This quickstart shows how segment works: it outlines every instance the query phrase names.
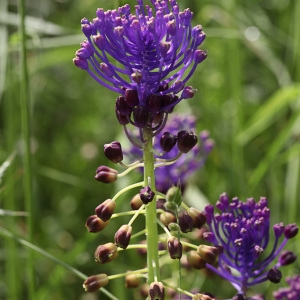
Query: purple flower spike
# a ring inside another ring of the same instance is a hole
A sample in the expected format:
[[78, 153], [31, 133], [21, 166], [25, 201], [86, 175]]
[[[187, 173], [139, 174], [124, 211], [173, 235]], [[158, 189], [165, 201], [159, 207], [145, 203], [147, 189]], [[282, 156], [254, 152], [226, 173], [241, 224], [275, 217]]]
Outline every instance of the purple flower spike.
[[[211, 233], [203, 236], [216, 246], [223, 248], [218, 260], [218, 268], [209, 264], [205, 266], [230, 282], [237, 290], [240, 295], [246, 296], [246, 292], [248, 288], [268, 280], [274, 283], [278, 283], [281, 278], [281, 273], [278, 269], [279, 267], [290, 264], [296, 260], [296, 256], [291, 251], [282, 251], [289, 238], [294, 237], [298, 231], [298, 227], [294, 224], [288, 225], [285, 228], [282, 223], [276, 224], [274, 228], [275, 242], [272, 249], [268, 245], [269, 241], [270, 221], [270, 211], [267, 206], [268, 202], [265, 197], [261, 197], [259, 201], [255, 202], [253, 198], [249, 198], [245, 203], [236, 198], [232, 198], [231, 203], [227, 195], [223, 193], [216, 205], [220, 212], [215, 213], [212, 204], [205, 208], [206, 221], [209, 227]], [[267, 247], [271, 250], [269, 254], [265, 253]], [[280, 238], [284, 241], [279, 243]], [[274, 261], [278, 258], [278, 262]]]
[[[158, 96], [157, 101], [159, 105], [150, 104], [151, 113], [150, 126], [158, 113], [170, 113], [175, 105], [183, 99], [192, 97], [196, 91], [191, 87], [184, 88], [187, 82], [194, 72], [198, 64], [202, 62], [207, 56], [206, 52], [198, 49], [205, 38], [205, 34], [199, 24], [192, 29], [191, 22], [193, 14], [188, 8], [181, 12], [176, 1], [151, 1], [153, 7], [144, 4], [142, 0], [138, 0], [138, 5], [135, 6], [135, 15], [130, 13], [130, 8], [128, 4], [117, 9], [105, 11], [101, 9], [96, 10], [96, 18], [91, 22], [85, 18], [81, 20], [82, 31], [88, 40], [83, 42], [74, 59], [74, 65], [86, 71], [99, 83], [105, 87], [124, 96], [127, 90], [136, 91], [138, 98], [137, 106], [148, 109], [147, 100], [150, 96]], [[142, 129], [146, 124], [132, 120], [132, 124]], [[124, 115], [118, 111], [117, 115], [119, 120], [123, 120]], [[183, 96], [174, 96], [183, 89]], [[163, 101], [168, 94], [170, 101]]]

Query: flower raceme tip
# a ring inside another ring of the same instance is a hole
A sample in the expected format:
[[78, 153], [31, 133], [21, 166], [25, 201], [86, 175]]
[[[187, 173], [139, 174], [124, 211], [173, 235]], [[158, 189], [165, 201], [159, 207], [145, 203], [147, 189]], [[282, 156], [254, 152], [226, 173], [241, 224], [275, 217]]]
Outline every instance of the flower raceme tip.
[[140, 128], [151, 125], [161, 119], [163, 115], [172, 111], [175, 105], [183, 99], [192, 98], [196, 90], [186, 84], [198, 65], [207, 57], [206, 51], [198, 49], [206, 37], [200, 24], [192, 28], [191, 21], [193, 14], [188, 8], [180, 12], [176, 0], [162, 1], [151, 0], [152, 7], [144, 4], [143, 0], [138, 0], [135, 9], [135, 14], [131, 13], [128, 4], [113, 10], [105, 11], [101, 8], [97, 9], [95, 18], [91, 22], [84, 18], [81, 22], [82, 30], [87, 40], [81, 43], [81, 48], [76, 52], [76, 56], [73, 61], [76, 66], [88, 72], [99, 84], [122, 95], [116, 101], [116, 114], [119, 121], [123, 126], [130, 123]]

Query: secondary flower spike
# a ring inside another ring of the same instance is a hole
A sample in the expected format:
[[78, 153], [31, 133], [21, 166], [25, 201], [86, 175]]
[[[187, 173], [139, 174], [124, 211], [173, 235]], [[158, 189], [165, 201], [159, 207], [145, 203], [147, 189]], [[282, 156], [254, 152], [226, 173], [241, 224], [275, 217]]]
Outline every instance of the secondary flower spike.
[[[275, 241], [273, 247], [269, 246], [270, 212], [267, 199], [262, 196], [257, 203], [253, 198], [249, 198], [245, 203], [236, 198], [232, 198], [231, 202], [224, 192], [220, 197], [215, 206], [222, 212], [214, 214], [214, 207], [211, 205], [206, 206], [205, 211], [206, 219], [210, 232], [204, 234], [203, 236], [221, 250], [218, 260], [219, 268], [206, 263], [206, 267], [218, 274], [230, 282], [237, 290], [239, 295], [245, 296], [248, 288], [268, 280], [275, 283], [279, 282], [281, 278], [281, 273], [278, 268], [293, 262], [297, 259], [291, 251], [282, 251], [288, 240], [296, 235], [298, 231], [298, 227], [294, 224], [290, 224], [286, 226], [280, 223], [273, 226]], [[268, 253], [263, 253], [268, 246]]]
[[144, 5], [143, 0], [138, 0], [135, 9], [135, 14], [131, 13], [129, 4], [127, 4], [114, 10], [105, 11], [99, 7], [96, 12], [96, 18], [91, 22], [85, 18], [81, 21], [82, 30], [87, 40], [81, 43], [81, 48], [77, 51], [74, 60], [75, 66], [87, 71], [96, 81], [105, 87], [120, 94], [116, 102], [116, 114], [120, 124], [125, 125], [131, 123], [137, 127], [142, 128], [150, 125], [154, 132], [158, 127], [157, 122], [162, 128], [166, 114], [173, 110], [174, 106], [183, 99], [191, 98], [196, 91], [191, 87], [186, 85], [196, 68], [207, 56], [206, 52], [198, 48], [206, 37], [200, 24], [192, 28], [191, 23], [193, 14], [188, 8], [180, 12], [176, 0], [162, 1], [151, 0], [152, 6]]

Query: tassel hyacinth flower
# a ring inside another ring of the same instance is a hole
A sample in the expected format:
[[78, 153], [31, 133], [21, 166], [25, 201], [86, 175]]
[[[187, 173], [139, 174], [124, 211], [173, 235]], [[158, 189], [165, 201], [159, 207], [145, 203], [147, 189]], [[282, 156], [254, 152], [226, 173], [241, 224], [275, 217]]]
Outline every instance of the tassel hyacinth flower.
[[147, 127], [151, 128], [153, 135], [160, 132], [166, 122], [167, 116], [181, 100], [191, 98], [195, 94], [196, 90], [186, 84], [198, 65], [207, 57], [206, 51], [197, 49], [206, 37], [200, 24], [192, 28], [191, 21], [193, 14], [188, 8], [180, 12], [176, 0], [164, 1], [157, 1], [151, 0], [152, 6], [144, 5], [143, 0], [138, 0], [135, 9], [135, 14], [131, 13], [128, 4], [113, 10], [105, 11], [99, 8], [96, 12], [96, 18], [91, 22], [84, 18], [81, 22], [83, 32], [87, 39], [82, 43], [73, 61], [76, 66], [86, 71], [99, 83], [105, 87], [120, 94], [116, 101], [115, 110], [119, 123], [125, 126], [130, 123], [141, 129]]
[[[277, 284], [281, 279], [281, 273], [277, 268], [290, 264], [296, 260], [296, 256], [291, 251], [282, 251], [288, 240], [294, 237], [298, 232], [298, 227], [294, 224], [290, 224], [285, 226], [281, 223], [274, 225], [273, 229], [275, 237], [275, 242], [268, 255], [264, 253], [269, 243], [270, 217], [270, 211], [267, 205], [267, 199], [263, 197], [256, 203], [254, 199], [250, 197], [245, 203], [234, 197], [230, 203], [228, 196], [224, 193], [220, 197], [215, 206], [222, 212], [214, 214], [214, 206], [210, 205], [206, 206], [205, 211], [206, 221], [211, 231], [203, 234], [205, 238], [219, 248], [218, 268], [210, 264], [206, 264], [207, 268], [213, 271], [231, 283], [237, 290], [239, 295], [246, 296], [247, 289], [251, 287], [268, 280]], [[281, 243], [279, 239], [284, 237]], [[278, 263], [274, 262], [278, 257]]]

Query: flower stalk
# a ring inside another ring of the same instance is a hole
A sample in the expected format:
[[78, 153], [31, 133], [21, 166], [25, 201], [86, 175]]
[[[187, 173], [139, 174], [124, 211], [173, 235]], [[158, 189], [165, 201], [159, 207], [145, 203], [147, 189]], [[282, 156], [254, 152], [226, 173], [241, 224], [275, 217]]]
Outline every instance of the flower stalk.
[[[150, 284], [155, 281], [159, 281], [160, 276], [159, 271], [158, 243], [159, 240], [158, 233], [156, 217], [156, 195], [152, 201], [145, 207], [146, 213], [146, 224], [147, 246], [147, 255], [148, 277], [148, 283]], [[149, 185], [152, 191], [156, 191], [155, 187], [154, 166], [154, 157], [153, 152], [152, 133], [150, 128], [144, 128], [144, 138], [145, 142], [143, 146], [144, 160], [144, 184], [145, 186]]]

